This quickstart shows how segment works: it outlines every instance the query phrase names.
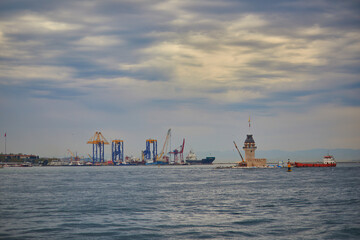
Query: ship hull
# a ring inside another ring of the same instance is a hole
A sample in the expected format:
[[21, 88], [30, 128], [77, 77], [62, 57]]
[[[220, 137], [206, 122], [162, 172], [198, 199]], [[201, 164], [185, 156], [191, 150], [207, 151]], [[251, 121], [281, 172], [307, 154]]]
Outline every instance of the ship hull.
[[199, 160], [186, 160], [186, 163], [192, 165], [208, 165], [212, 164], [215, 159], [215, 157], [206, 157], [205, 159]]
[[157, 161], [155, 162], [145, 163], [145, 165], [167, 165], [170, 163], [161, 161]]
[[321, 163], [301, 163], [295, 162], [295, 167], [336, 167], [336, 163], [327, 163], [329, 164]]

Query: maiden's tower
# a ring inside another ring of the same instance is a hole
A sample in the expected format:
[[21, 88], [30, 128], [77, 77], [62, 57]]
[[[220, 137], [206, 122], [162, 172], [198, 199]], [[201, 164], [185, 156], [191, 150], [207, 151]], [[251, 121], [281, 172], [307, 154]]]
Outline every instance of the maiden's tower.
[[[247, 134], [247, 137], [244, 143], [244, 145], [243, 149], [245, 152], [245, 162], [247, 167], [266, 167], [266, 159], [259, 159], [255, 158], [255, 151], [257, 148], [252, 134]], [[249, 130], [250, 128], [250, 117], [249, 119]]]

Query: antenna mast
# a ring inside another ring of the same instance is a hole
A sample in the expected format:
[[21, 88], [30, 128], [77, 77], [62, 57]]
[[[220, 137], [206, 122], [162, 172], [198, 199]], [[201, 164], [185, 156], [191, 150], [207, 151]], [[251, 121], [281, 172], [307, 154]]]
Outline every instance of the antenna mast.
[[251, 124], [250, 115], [249, 117], [249, 121], [248, 119], [249, 127], [249, 134], [251, 131]]

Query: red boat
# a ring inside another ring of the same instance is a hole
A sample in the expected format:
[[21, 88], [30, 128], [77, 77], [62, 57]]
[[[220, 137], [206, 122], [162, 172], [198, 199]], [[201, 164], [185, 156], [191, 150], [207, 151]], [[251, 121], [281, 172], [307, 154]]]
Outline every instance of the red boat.
[[301, 163], [295, 162], [295, 166], [298, 167], [336, 167], [336, 163], [333, 156], [328, 155], [323, 157], [323, 163]]

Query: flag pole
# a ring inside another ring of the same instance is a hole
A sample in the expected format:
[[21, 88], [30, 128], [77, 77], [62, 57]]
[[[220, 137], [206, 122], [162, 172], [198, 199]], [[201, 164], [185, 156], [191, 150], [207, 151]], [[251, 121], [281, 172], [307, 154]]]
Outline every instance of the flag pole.
[[5, 156], [6, 154], [6, 132], [4, 136], [5, 136]]
[[251, 131], [251, 124], [250, 115], [249, 117], [249, 121], [248, 119], [249, 127], [249, 134]]

